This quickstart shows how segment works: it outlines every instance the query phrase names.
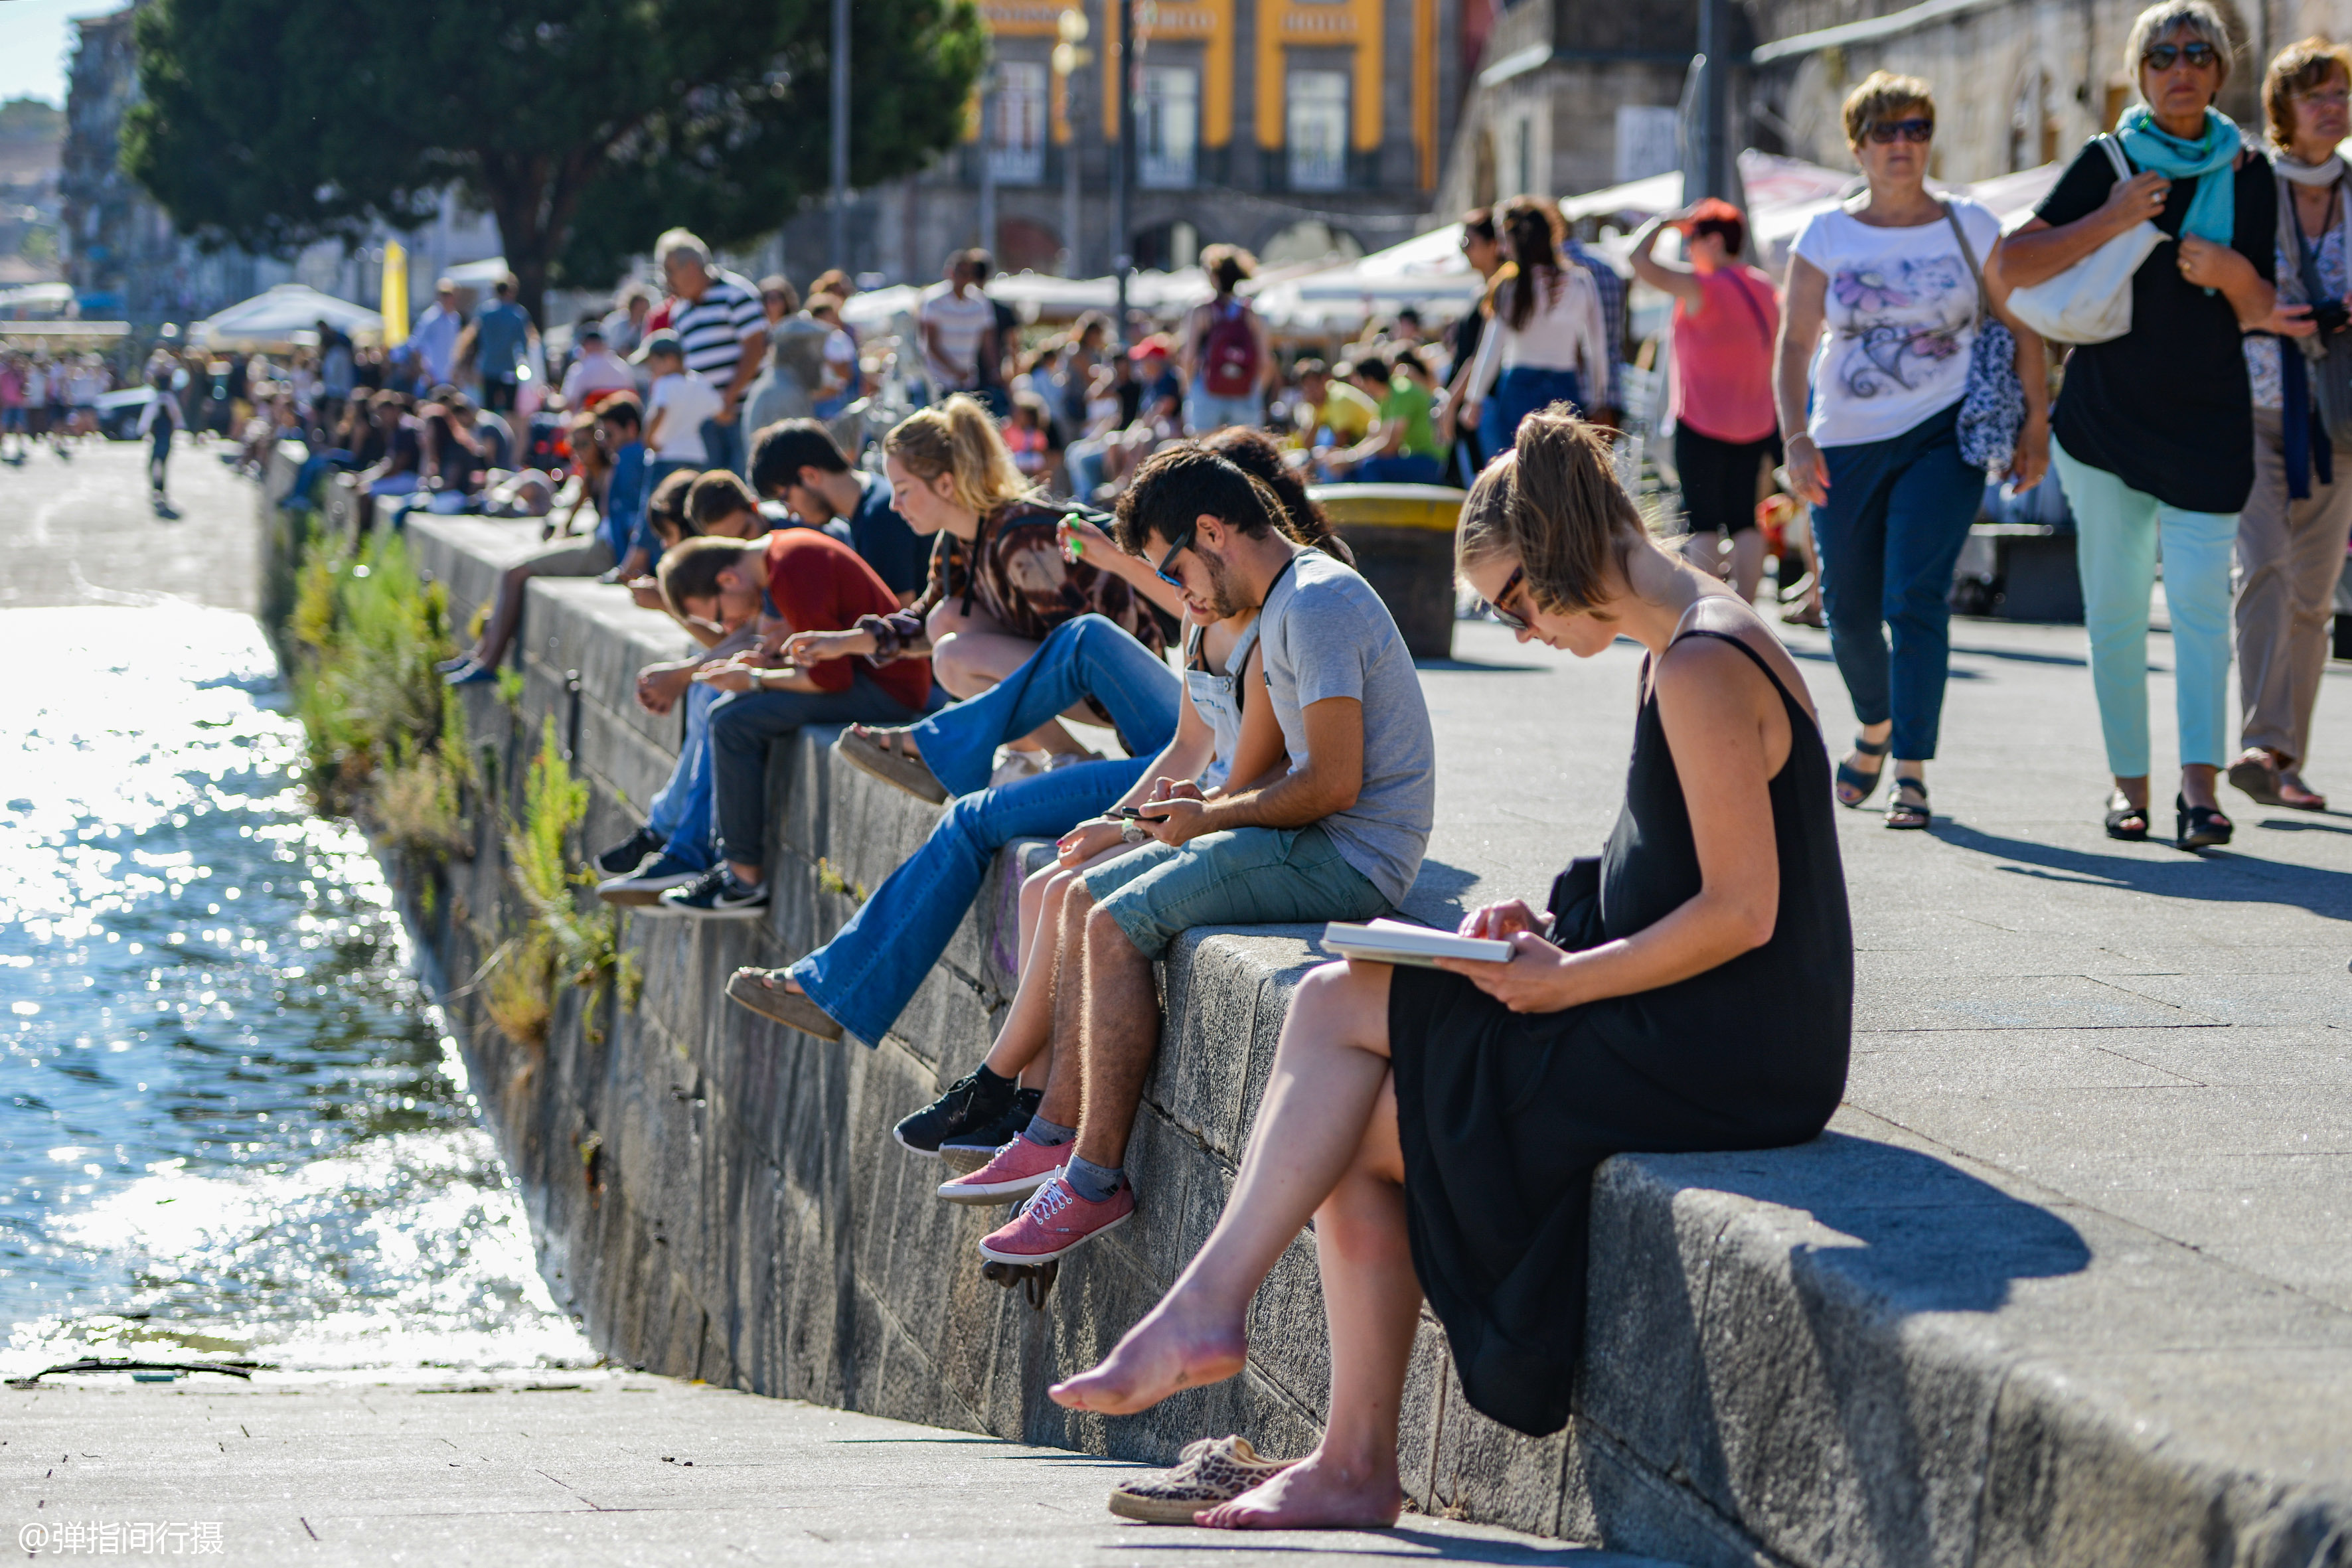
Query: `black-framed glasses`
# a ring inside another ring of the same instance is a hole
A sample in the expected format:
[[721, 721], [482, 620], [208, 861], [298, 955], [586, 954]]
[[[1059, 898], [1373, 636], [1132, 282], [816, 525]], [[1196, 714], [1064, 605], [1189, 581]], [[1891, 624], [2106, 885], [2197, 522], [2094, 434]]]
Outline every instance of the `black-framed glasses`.
[[2161, 71], [2168, 70], [2184, 58], [2191, 67], [2202, 69], [2214, 66], [2219, 61], [2219, 52], [2210, 42], [2192, 41], [2185, 44], [2161, 43], [2149, 47], [2141, 56], [2142, 65]]
[[1154, 568], [1156, 575], [1166, 584], [1181, 591], [1186, 590], [1186, 584], [1169, 571], [1176, 556], [1192, 544], [1197, 528], [1197, 522], [1185, 525], [1171, 541], [1171, 547]]
[[1516, 632], [1531, 630], [1530, 622], [1504, 607], [1504, 604], [1525, 581], [1525, 569], [1522, 565], [1516, 568], [1494, 599], [1489, 601], [1489, 607], [1496, 619], [1506, 627]]
[[1889, 144], [1899, 139], [1913, 143], [1925, 143], [1932, 139], [1936, 122], [1929, 117], [1912, 117], [1899, 121], [1881, 121], [1871, 123], [1866, 130], [1867, 139], [1874, 143]]

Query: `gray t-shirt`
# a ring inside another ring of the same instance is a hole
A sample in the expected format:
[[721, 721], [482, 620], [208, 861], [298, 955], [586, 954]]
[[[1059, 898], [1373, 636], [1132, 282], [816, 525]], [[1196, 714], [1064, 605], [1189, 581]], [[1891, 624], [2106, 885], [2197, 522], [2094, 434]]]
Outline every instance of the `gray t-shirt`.
[[1415, 880], [1433, 820], [1434, 742], [1427, 709], [1412, 658], [1385, 605], [1361, 576], [1332, 557], [1310, 549], [1302, 551], [1268, 595], [1259, 619], [1265, 679], [1295, 773], [1310, 761], [1302, 710], [1318, 700], [1348, 697], [1362, 703], [1364, 731], [1364, 779], [1356, 804], [1322, 823], [1346, 862], [1364, 875], [1391, 905], [1401, 904]]

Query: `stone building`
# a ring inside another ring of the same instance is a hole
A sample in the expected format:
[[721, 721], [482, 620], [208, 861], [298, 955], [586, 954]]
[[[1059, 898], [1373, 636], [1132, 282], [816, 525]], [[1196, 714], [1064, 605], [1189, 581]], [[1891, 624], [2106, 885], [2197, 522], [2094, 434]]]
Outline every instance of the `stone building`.
[[[1142, 267], [1186, 266], [1207, 243], [1236, 242], [1275, 260], [1371, 249], [1411, 237], [1430, 207], [1460, 98], [1465, 4], [1483, 18], [1488, 0], [1136, 0], [1140, 82], [1129, 243], [1113, 235], [1110, 195], [1120, 48], [1113, 0], [982, 0], [995, 45], [992, 86], [974, 105], [966, 141], [924, 174], [859, 195], [851, 224], [852, 267], [908, 282], [933, 279], [948, 250], [986, 242], [1005, 268], [1101, 276], [1122, 247]], [[782, 255], [788, 270], [803, 278], [826, 264], [827, 216], [819, 202], [788, 226]], [[1058, 69], [1055, 45], [1080, 34], [1066, 9], [1083, 18], [1084, 64]], [[994, 233], [982, 234], [982, 205], [993, 198]]]
[[1566, 196], [1677, 168], [1676, 113], [1697, 40], [1697, 0], [1644, 0], [1635, 5], [1596, 0], [1517, 0], [1496, 16], [1465, 97], [1433, 211], [1442, 217], [1517, 195]]
[[60, 184], [63, 213], [61, 238], [66, 279], [74, 286], [83, 316], [124, 319], [142, 326], [199, 318], [289, 277], [289, 268], [231, 249], [207, 255], [178, 233], [165, 211], [118, 166], [120, 126], [138, 90], [132, 18], [149, 0], [135, 0], [121, 11], [79, 19], [69, 79]]
[[[1937, 87], [1937, 129], [1931, 173], [1937, 178], [1965, 183], [2070, 158], [2088, 136], [2111, 127], [2136, 96], [2124, 47], [2140, 0], [1982, 0], [1970, 5], [1941, 0], [1888, 11], [1868, 0], [1762, 0], [1749, 7], [1755, 32], [1748, 100], [1752, 140], [1834, 167], [1848, 162], [1838, 105], [1852, 84], [1879, 68], [1923, 77]], [[2261, 128], [2258, 86], [2263, 64], [2284, 44], [2315, 32], [2342, 39], [2352, 36], [2352, 0], [2216, 0], [2237, 40], [2238, 57], [2220, 107], [2250, 131]]]

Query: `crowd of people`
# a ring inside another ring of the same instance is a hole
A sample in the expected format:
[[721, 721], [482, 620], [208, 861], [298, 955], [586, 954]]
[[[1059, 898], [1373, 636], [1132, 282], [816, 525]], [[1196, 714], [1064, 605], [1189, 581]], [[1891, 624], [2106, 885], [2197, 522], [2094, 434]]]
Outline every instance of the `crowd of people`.
[[[2126, 46], [2142, 101], [2077, 157], [2031, 219], [2008, 235], [1982, 205], [1931, 191], [1932, 85], [1877, 72], [1843, 106], [1863, 188], [1807, 223], [1782, 281], [1748, 264], [1744, 215], [1711, 200], [1634, 235], [1632, 271], [1672, 300], [1666, 420], [1688, 534], [1663, 543], [1623, 479], [1625, 281], [1535, 199], [1468, 215], [1462, 247], [1487, 284], [1479, 309], [1434, 339], [1408, 311], [1332, 362], [1283, 358], [1244, 289], [1255, 263], [1225, 246], [1202, 257], [1214, 293], [1171, 332], [1137, 337], [1098, 314], [1039, 341], [983, 291], [991, 259], [960, 251], [922, 302], [905, 368], [919, 403], [866, 455], [857, 409], [877, 374], [838, 314], [848, 279], [747, 281], [680, 230], [656, 247], [666, 296], [634, 289], [577, 327], [555, 398], [570, 468], [557, 483], [514, 418], [537, 336], [503, 291], [474, 321], [429, 310], [383, 385], [348, 392], [346, 458], [372, 495], [510, 507], [551, 520], [448, 679], [487, 680], [508, 654], [532, 575], [603, 575], [686, 630], [699, 651], [640, 671], [637, 700], [682, 718], [683, 749], [640, 829], [596, 855], [600, 897], [662, 919], [762, 919], [779, 858], [766, 774], [777, 739], [826, 724], [842, 762], [940, 809], [928, 838], [809, 952], [725, 981], [731, 1002], [818, 1041], [883, 1041], [1015, 838], [1055, 843], [1018, 896], [1018, 988], [979, 1065], [896, 1124], [906, 1150], [944, 1162], [943, 1202], [1017, 1206], [978, 1247], [993, 1265], [1051, 1264], [1147, 1205], [1125, 1156], [1164, 1026], [1152, 966], [1187, 929], [1373, 919], [1402, 905], [1419, 873], [1435, 812], [1435, 741], [1417, 674], [1394, 622], [1307, 488], [1318, 479], [1465, 483], [1455, 558], [1461, 582], [1515, 635], [1589, 658], [1625, 637], [1645, 652], [1623, 808], [1601, 856], [1570, 862], [1541, 909], [1517, 900], [1476, 910], [1460, 933], [1508, 944], [1507, 961], [1324, 964], [1297, 988], [1238, 1179], [1208, 1243], [1106, 1362], [1050, 1391], [1070, 1408], [1122, 1415], [1240, 1370], [1251, 1294], [1311, 1219], [1333, 1349], [1329, 1424], [1313, 1455], [1266, 1463], [1224, 1438], [1126, 1494], [1134, 1509], [1234, 1527], [1387, 1524], [1398, 1515], [1398, 1405], [1422, 1301], [1436, 1310], [1470, 1403], [1522, 1432], [1563, 1425], [1580, 1342], [1591, 1176], [1614, 1151], [1771, 1148], [1813, 1137], [1840, 1100], [1850, 1047], [1853, 947], [1833, 808], [1864, 806], [1891, 767], [1890, 829], [1929, 825], [1955, 560], [1992, 481], [2028, 489], [2054, 470], [2074, 515], [2116, 838], [2150, 837], [2146, 642], [2159, 547], [2178, 668], [2179, 847], [2228, 843], [2220, 778], [2268, 805], [2324, 805], [2303, 773], [2329, 615], [2351, 523], [2351, 217], [2343, 162], [2352, 54], [2311, 38], [2268, 64], [2262, 138], [2212, 109], [2231, 65], [2226, 28], [2208, 0], [2158, 0]], [[1755, 603], [1772, 527], [1802, 561], [1861, 731], [1833, 760], [1802, 673]], [[2053, 361], [2039, 321], [2085, 258], [2148, 224], [2159, 240], [2130, 282], [2130, 327]], [[2233, 606], [2243, 711], [2236, 755], [2224, 742]]]

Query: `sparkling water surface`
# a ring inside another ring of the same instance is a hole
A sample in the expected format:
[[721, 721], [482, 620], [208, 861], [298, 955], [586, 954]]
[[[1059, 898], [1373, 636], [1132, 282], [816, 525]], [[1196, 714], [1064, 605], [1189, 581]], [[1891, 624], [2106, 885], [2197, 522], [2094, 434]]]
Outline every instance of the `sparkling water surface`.
[[10, 1325], [0, 1369], [12, 1375], [78, 1354], [243, 1354], [292, 1369], [582, 1366], [597, 1357], [538, 1277], [521, 1203], [478, 1120], [462, 1064], [414, 975], [389, 889], [357, 830], [311, 815], [299, 784], [300, 735], [256, 623], [226, 611], [169, 606], [0, 612], [0, 1321]]

